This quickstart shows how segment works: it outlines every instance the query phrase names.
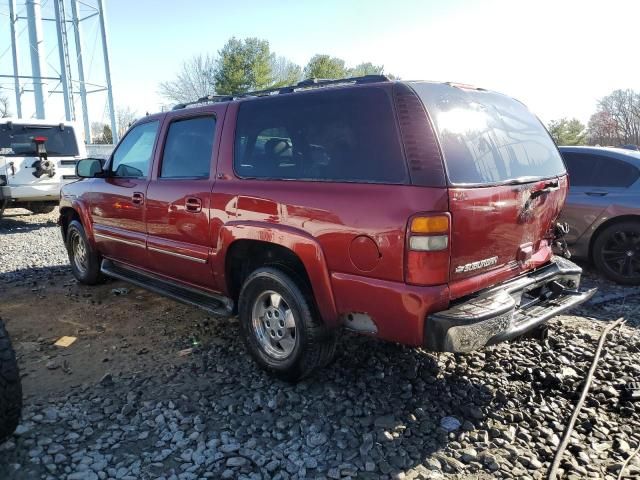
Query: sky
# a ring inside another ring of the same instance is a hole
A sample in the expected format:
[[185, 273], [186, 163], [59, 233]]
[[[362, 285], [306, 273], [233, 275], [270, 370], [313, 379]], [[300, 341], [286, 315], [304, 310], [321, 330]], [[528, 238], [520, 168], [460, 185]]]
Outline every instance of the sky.
[[[124, 0], [105, 0], [115, 107], [129, 107], [140, 114], [157, 111], [167, 101], [158, 94], [158, 84], [175, 76], [184, 60], [199, 54], [216, 53], [230, 37], [257, 37], [268, 40], [272, 51], [303, 66], [316, 52], [341, 57], [350, 67], [364, 61], [384, 66], [385, 71], [403, 78], [462, 82], [502, 92], [522, 101], [545, 122], [562, 117], [576, 117], [586, 123], [596, 108], [598, 99], [618, 88], [632, 88], [640, 91], [640, 63], [638, 59], [638, 20], [640, 16], [640, 0], [581, 1], [423, 0], [310, 1]], [[86, 65], [90, 63], [88, 81], [102, 76], [101, 58], [96, 48], [97, 24], [89, 19], [83, 27]], [[11, 53], [1, 55], [9, 46], [6, 0], [0, 0], [0, 74], [12, 74]], [[45, 25], [47, 61], [52, 75], [59, 64], [55, 44], [55, 31]], [[90, 106], [92, 122], [106, 118], [106, 100], [103, 94], [93, 94]], [[63, 116], [60, 95], [51, 95], [47, 104], [47, 116]], [[1, 79], [2, 92], [14, 98], [6, 79]], [[33, 109], [26, 98], [24, 114], [31, 115]], [[43, 0], [43, 16], [53, 1]], [[23, 58], [24, 69], [29, 70], [29, 59]], [[17, 0], [20, 9], [25, 0]]]

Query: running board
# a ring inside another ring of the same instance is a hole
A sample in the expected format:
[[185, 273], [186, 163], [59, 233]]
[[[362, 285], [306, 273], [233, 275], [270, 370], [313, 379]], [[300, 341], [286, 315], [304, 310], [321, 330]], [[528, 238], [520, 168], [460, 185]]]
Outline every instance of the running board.
[[107, 259], [103, 259], [101, 266], [101, 270], [105, 275], [125, 281], [145, 289], [187, 304], [198, 307], [216, 315], [226, 316], [230, 315], [233, 309], [233, 301], [230, 299], [221, 295], [217, 295], [190, 287], [187, 287], [161, 278], [157, 276], [123, 264]]

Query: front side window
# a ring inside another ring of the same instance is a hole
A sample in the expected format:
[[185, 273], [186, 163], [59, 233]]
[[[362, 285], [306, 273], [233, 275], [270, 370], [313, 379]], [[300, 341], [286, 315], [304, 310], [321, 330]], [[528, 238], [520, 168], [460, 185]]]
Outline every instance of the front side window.
[[5, 124], [0, 127], [0, 155], [7, 156], [37, 156], [35, 138], [43, 138], [48, 157], [73, 156], [79, 155], [75, 133], [73, 127], [63, 126], [39, 126], [12, 124], [13, 125]]
[[399, 184], [408, 183], [408, 175], [390, 98], [384, 90], [375, 88], [359, 89], [350, 88], [303, 93], [286, 94], [243, 102], [240, 107], [237, 119], [234, 155], [234, 169], [239, 176], [247, 178], [257, 178]]
[[144, 177], [148, 175], [149, 168], [151, 161], [159, 124], [158, 120], [138, 125], [129, 130], [125, 137], [115, 150], [112, 157], [111, 171], [113, 176], [118, 177]]
[[569, 175], [569, 181], [571, 186], [586, 186], [593, 185], [593, 177], [595, 172], [598, 167], [598, 157], [591, 155], [572, 152], [563, 152], [562, 155], [565, 161]]
[[173, 121], [169, 126], [162, 159], [160, 178], [207, 178], [209, 175], [215, 131], [215, 118], [211, 116], [206, 116]]

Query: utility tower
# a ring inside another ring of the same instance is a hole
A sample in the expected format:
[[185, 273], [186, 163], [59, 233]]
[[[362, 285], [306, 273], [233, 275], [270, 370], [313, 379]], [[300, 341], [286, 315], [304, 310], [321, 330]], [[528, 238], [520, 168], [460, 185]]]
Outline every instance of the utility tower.
[[[61, 94], [66, 120], [74, 121], [78, 119], [76, 105], [79, 100], [86, 143], [91, 143], [90, 118], [88, 99], [89, 95], [101, 92], [106, 92], [106, 103], [114, 144], [118, 139], [114, 106], [104, 4], [104, 0], [56, 0], [50, 1], [26, 0], [19, 12], [16, 0], [7, 0], [9, 7], [8, 23], [10, 32], [13, 75], [0, 72], [0, 78], [12, 78], [15, 95], [16, 115], [21, 118], [24, 114], [23, 95], [32, 92], [35, 107], [33, 118], [44, 119], [47, 113], [47, 101], [54, 94]], [[87, 70], [84, 51], [94, 52], [99, 47], [103, 65], [98, 72]], [[100, 33], [89, 48], [83, 37], [83, 26], [91, 21]], [[58, 69], [45, 56], [45, 45], [56, 42]], [[46, 31], [43, 27], [43, 22], [52, 22], [55, 26], [55, 36], [46, 37]], [[26, 21], [28, 40], [20, 39], [20, 33], [25, 32], [21, 26]], [[30, 57], [30, 69], [25, 69], [26, 57], [23, 47]]]

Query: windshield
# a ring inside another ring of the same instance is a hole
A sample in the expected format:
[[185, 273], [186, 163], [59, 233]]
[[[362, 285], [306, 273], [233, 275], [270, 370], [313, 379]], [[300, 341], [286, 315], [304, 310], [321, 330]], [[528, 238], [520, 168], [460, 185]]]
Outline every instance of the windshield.
[[531, 181], [565, 174], [565, 168], [561, 157], [553, 141], [539, 120], [522, 103], [501, 94], [480, 90], [458, 88], [446, 84], [424, 83], [412, 83], [411, 85], [427, 107], [438, 133], [449, 181], [454, 184], [494, 184]]
[[36, 144], [33, 139], [37, 137], [42, 137], [46, 139], [44, 143], [48, 156], [78, 156], [78, 149], [75, 134], [73, 128], [66, 126], [62, 129], [58, 126], [39, 126], [19, 125], [13, 124], [10, 128], [6, 123], [0, 127], [0, 155], [11, 156], [16, 156], [37, 155]]

